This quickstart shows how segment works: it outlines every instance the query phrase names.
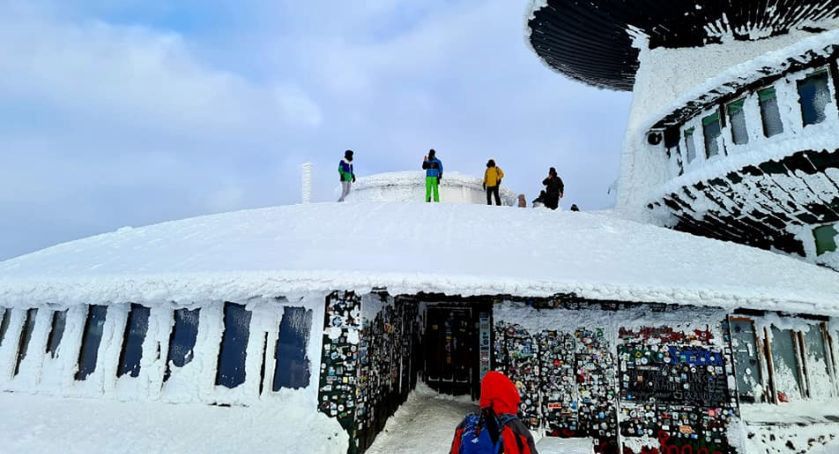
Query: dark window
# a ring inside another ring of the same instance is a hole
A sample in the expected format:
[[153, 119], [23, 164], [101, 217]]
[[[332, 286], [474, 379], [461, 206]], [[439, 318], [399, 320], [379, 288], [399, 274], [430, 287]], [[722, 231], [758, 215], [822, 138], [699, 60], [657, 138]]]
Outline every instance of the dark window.
[[179, 309], [174, 311], [174, 326], [170, 335], [166, 369], [164, 377], [164, 381], [168, 379], [171, 374], [171, 367], [182, 367], [189, 363], [193, 358], [193, 352], [196, 342], [198, 333], [200, 309], [189, 310], [187, 309]]
[[285, 307], [279, 330], [279, 335], [276, 346], [275, 353], [276, 366], [273, 379], [272, 391], [277, 391], [281, 388], [289, 388], [296, 389], [308, 386], [310, 378], [309, 362], [306, 354], [312, 323], [312, 311], [299, 307]]
[[38, 310], [37, 308], [27, 309], [26, 318], [24, 323], [19, 341], [19, 346], [16, 365], [15, 366], [14, 375], [18, 374], [21, 363], [27, 354], [28, 348], [35, 326]]
[[82, 340], [78, 363], [78, 369], [75, 375], [75, 379], [81, 381], [85, 380], [89, 375], [95, 371], [97, 364], [99, 347], [102, 339], [104, 325], [107, 313], [107, 306], [99, 305], [91, 305], [88, 309]]
[[824, 111], [830, 101], [830, 91], [827, 87], [828, 82], [827, 75], [827, 71], [820, 71], [802, 80], [798, 80], [798, 101], [801, 105], [801, 118], [805, 126], [812, 125], [823, 122], [827, 118]]
[[221, 343], [216, 378], [216, 384], [229, 388], [233, 388], [245, 382], [245, 368], [249, 335], [249, 326], [251, 319], [251, 312], [246, 310], [245, 306], [228, 302], [224, 306], [224, 331]]
[[692, 162], [696, 156], [696, 151], [694, 139], [694, 128], [690, 128], [685, 131], [686, 157], [688, 163]]
[[136, 304], [132, 304], [130, 310], [124, 333], [122, 348], [120, 356], [118, 372], [118, 377], [128, 374], [132, 377], [138, 377], [140, 372], [143, 349], [143, 345], [147, 332], [150, 313], [150, 309], [141, 305]]
[[763, 130], [765, 138], [772, 137], [783, 132], [783, 124], [780, 115], [775, 89], [772, 86], [758, 91], [758, 95], [762, 121]]
[[763, 381], [759, 357], [760, 351], [757, 346], [757, 338], [752, 320], [731, 320], [733, 354], [735, 362], [735, 372], [738, 390], [741, 400], [748, 402], [756, 402], [761, 400]]
[[0, 346], [2, 346], [6, 333], [8, 329], [11, 317], [11, 310], [4, 308], [0, 307]]
[[831, 100], [830, 92], [828, 86], [828, 72], [824, 70], [811, 75], [802, 80], [798, 81], [799, 104], [801, 105], [803, 126], [821, 123], [826, 119], [825, 109], [827, 105]]
[[720, 154], [720, 144], [719, 139], [721, 135], [721, 129], [719, 113], [714, 113], [702, 119], [706, 156], [709, 158]]
[[67, 309], [63, 311], [54, 311], [53, 313], [50, 333], [48, 339], [46, 351], [53, 358], [57, 357], [57, 352], [62, 340], [66, 324]]
[[749, 142], [748, 131], [744, 109], [745, 98], [731, 102], [727, 106], [727, 110], [729, 117], [731, 128], [732, 140], [734, 144], [746, 144]]
[[[799, 398], [803, 395], [801, 380], [796, 352], [795, 333], [789, 329], [779, 329], [773, 326], [772, 329], [772, 356], [774, 368], [774, 372], [773, 376], [776, 390], [778, 397], [781, 401]], [[780, 396], [782, 392], [785, 396]]]
[[837, 231], [835, 226], [831, 224], [832, 225], [825, 225], [817, 227], [812, 231], [815, 239], [817, 255], [822, 255], [828, 252], [833, 252], [837, 251], [837, 241], [836, 239], [839, 234]]

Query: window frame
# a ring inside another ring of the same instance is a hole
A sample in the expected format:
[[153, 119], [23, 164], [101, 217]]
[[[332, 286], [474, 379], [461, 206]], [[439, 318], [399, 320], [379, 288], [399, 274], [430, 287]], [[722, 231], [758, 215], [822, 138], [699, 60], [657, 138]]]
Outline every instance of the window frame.
[[[731, 144], [735, 146], [744, 146], [750, 144], [750, 128], [748, 122], [748, 117], [746, 114], [746, 107], [750, 94], [748, 93], [744, 93], [739, 97], [724, 104], [724, 108], [728, 121]], [[735, 124], [734, 115], [739, 115], [738, 118], [742, 118], [744, 131], [743, 129], [744, 137], [740, 138], [746, 140], [742, 142], [738, 142], [738, 139], [735, 135]]]
[[[831, 103], [835, 106], [836, 100], [831, 91], [832, 79], [828, 65], [812, 69], [803, 76], [795, 81], [795, 92], [798, 97], [798, 103], [800, 111], [801, 123], [802, 129], [811, 126], [821, 125], [828, 121], [828, 107]], [[812, 79], [821, 78], [824, 77], [824, 86], [827, 93], [827, 100], [820, 113], [816, 111], [816, 117], [821, 119], [814, 122], [807, 122], [805, 115], [805, 104], [801, 92], [802, 86]]]

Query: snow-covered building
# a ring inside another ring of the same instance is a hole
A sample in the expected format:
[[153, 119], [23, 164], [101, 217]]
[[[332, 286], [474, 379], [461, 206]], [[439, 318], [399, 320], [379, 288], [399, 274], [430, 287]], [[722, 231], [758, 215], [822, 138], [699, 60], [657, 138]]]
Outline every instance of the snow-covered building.
[[[476, 394], [481, 374], [492, 367], [511, 375], [524, 397], [520, 416], [540, 435], [588, 438], [599, 452], [733, 452], [770, 437], [799, 445], [802, 433], [822, 444], [836, 431], [783, 433], [749, 423], [748, 414], [766, 419], [771, 412], [750, 408], [786, 400], [800, 406], [837, 397], [839, 278], [835, 272], [769, 252], [597, 214], [453, 204], [359, 202], [299, 205], [234, 212], [115, 231], [0, 262], [0, 392], [0, 437], [9, 451], [54, 450], [70, 446], [82, 451], [162, 449], [137, 433], [157, 434], [173, 450], [241, 450], [244, 446], [293, 452], [364, 451], [420, 379], [439, 392]], [[36, 427], [50, 436], [15, 436]], [[115, 421], [135, 427], [130, 431], [110, 430]]]
[[684, 231], [786, 253], [839, 270], [839, 110], [836, 103], [839, 98], [839, 2], [834, 0], [700, 1], [683, 2], [648, 0], [630, 2], [614, 1], [536, 0], [528, 20], [529, 42], [538, 55], [552, 68], [572, 78], [597, 87], [632, 91], [634, 96], [624, 148], [617, 206], [628, 215]]
[[[347, 202], [415, 202], [425, 200], [425, 176], [423, 171], [405, 171], [384, 173], [361, 177], [353, 186], [351, 193], [347, 198]], [[487, 200], [486, 191], [482, 188], [482, 178], [468, 176], [457, 172], [448, 172], [441, 181], [439, 189], [442, 203], [465, 204], [486, 204]], [[517, 195], [503, 184], [499, 190], [502, 204], [508, 206], [514, 206], [517, 201]]]

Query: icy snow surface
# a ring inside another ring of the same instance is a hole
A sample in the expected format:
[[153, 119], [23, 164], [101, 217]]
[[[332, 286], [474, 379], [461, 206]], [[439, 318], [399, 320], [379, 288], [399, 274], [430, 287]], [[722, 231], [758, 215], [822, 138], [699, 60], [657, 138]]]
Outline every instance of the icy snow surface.
[[390, 203], [325, 204], [276, 207], [214, 215], [118, 231], [60, 245], [0, 263], [0, 304], [4, 306], [63, 305], [120, 302], [132, 302], [153, 305], [172, 301], [182, 304], [206, 301], [245, 301], [252, 298], [346, 289], [365, 293], [374, 287], [387, 287], [391, 294], [426, 292], [467, 295], [497, 295], [544, 296], [572, 292], [586, 298], [703, 305], [839, 314], [839, 274], [768, 252], [599, 215], [543, 210], [485, 206]]
[[173, 405], [156, 402], [139, 402], [125, 403], [107, 400], [77, 399], [0, 393], [0, 453], [149, 453], [156, 452], [177, 453], [200, 452], [211, 453], [256, 452], [320, 453], [329, 454], [346, 452], [349, 437], [336, 421], [301, 404], [282, 405], [275, 402], [248, 408], [240, 407], [221, 408], [198, 404]]
[[[455, 429], [465, 415], [478, 409], [477, 404], [467, 396], [448, 396], [437, 393], [420, 381], [416, 389], [388, 421], [384, 429], [377, 437], [367, 454], [389, 454], [394, 453], [407, 454], [446, 453], [450, 448]], [[534, 433], [534, 437], [537, 441], [537, 449], [540, 454], [587, 454], [592, 453], [593, 442], [587, 438], [578, 439], [538, 438], [538, 434]]]

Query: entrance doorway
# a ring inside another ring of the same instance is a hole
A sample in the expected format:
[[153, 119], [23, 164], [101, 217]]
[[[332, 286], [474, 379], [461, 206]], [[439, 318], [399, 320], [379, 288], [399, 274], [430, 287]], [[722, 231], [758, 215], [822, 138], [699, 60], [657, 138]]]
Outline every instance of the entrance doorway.
[[[423, 367], [425, 380], [429, 387], [442, 393], [455, 395], [468, 394], [475, 398], [479, 395], [481, 371], [489, 368], [489, 319], [490, 309], [488, 305], [480, 304], [461, 304], [441, 303], [426, 305], [423, 347]], [[485, 346], [479, 341], [486, 338]], [[487, 323], [481, 323], [485, 318]]]

